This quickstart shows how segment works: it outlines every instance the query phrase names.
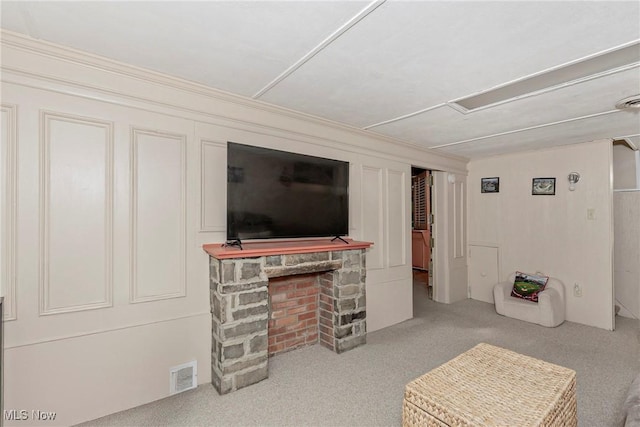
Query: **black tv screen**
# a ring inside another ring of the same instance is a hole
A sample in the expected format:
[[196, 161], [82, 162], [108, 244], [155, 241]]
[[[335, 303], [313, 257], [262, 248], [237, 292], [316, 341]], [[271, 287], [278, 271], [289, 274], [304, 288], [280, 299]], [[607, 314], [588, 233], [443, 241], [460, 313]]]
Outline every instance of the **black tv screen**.
[[227, 148], [227, 240], [248, 239], [344, 236], [348, 234], [348, 200], [349, 162], [334, 160], [229, 142]]

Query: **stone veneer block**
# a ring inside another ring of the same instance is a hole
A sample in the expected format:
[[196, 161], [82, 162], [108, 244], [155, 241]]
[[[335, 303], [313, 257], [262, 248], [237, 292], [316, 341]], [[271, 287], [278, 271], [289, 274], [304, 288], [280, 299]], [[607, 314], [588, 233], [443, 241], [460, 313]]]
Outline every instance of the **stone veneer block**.
[[346, 249], [338, 251], [326, 251], [298, 254], [272, 255], [257, 257], [221, 259], [210, 256], [210, 296], [212, 319], [212, 383], [220, 394], [225, 394], [268, 378], [268, 323], [269, 313], [268, 278], [309, 273], [319, 273], [318, 317], [319, 329], [318, 334], [320, 344], [339, 354], [366, 343], [366, 294], [365, 289], [366, 267], [366, 249]]
[[314, 253], [297, 254], [287, 255], [283, 256], [284, 260], [284, 265], [288, 266], [316, 262], [329, 261], [330, 256], [330, 252], [316, 252]]
[[273, 266], [265, 267], [264, 270], [265, 274], [270, 278], [311, 273], [340, 269], [343, 263], [339, 260], [326, 260], [316, 262], [284, 266]]

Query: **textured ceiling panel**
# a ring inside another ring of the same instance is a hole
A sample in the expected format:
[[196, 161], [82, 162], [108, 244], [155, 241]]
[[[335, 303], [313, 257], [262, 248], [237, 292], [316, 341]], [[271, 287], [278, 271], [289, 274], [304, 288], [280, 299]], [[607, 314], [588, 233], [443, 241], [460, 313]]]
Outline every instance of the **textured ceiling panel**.
[[[360, 126], [368, 126], [490, 88], [512, 80], [572, 61], [625, 42], [637, 37], [631, 12], [638, 7], [632, 4], [611, 11], [605, 3], [579, 2], [397, 2], [389, 1], [316, 56], [303, 67], [265, 95], [263, 100], [305, 112]], [[607, 27], [606, 35], [594, 28]]]
[[[426, 146], [433, 146], [511, 131], [554, 122], [563, 121], [613, 110], [617, 101], [627, 96], [640, 88], [640, 66], [631, 69], [548, 92], [465, 114], [446, 106], [398, 121], [375, 127], [371, 130], [390, 136], [406, 140], [417, 141]], [[479, 135], [478, 129], [482, 129], [483, 133]]]
[[2, 2], [2, 28], [26, 33], [35, 37], [204, 84], [219, 89], [249, 96], [268, 83], [362, 9], [369, 2], [294, 2], [173, 1], [157, 2], [82, 1], [78, 2]]
[[466, 143], [441, 148], [442, 151], [471, 158], [485, 157], [500, 154], [540, 149], [610, 138], [612, 128], [618, 129], [621, 133], [630, 134], [638, 131], [638, 114], [617, 111], [606, 115], [580, 120], [579, 127], [574, 123], [565, 123], [531, 130], [514, 134], [505, 135], [465, 144]]

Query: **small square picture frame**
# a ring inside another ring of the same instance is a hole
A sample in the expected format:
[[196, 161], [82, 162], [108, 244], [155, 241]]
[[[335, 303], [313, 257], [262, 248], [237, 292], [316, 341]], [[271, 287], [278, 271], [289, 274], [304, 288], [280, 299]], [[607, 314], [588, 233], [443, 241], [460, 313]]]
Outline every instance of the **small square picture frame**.
[[486, 178], [481, 178], [481, 193], [499, 193], [499, 182], [500, 178], [498, 177], [488, 177]]
[[532, 178], [532, 195], [555, 195], [556, 179], [555, 177], [546, 177], [542, 178]]

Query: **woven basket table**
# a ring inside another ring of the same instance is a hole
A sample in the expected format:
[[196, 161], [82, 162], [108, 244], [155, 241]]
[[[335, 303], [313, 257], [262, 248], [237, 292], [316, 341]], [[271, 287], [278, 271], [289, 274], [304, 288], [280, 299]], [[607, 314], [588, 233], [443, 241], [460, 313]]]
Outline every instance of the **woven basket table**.
[[481, 343], [464, 353], [407, 384], [405, 390], [402, 420], [403, 426], [511, 426], [515, 427], [536, 426], [577, 426], [576, 379], [575, 371], [537, 359], [487, 344]]

